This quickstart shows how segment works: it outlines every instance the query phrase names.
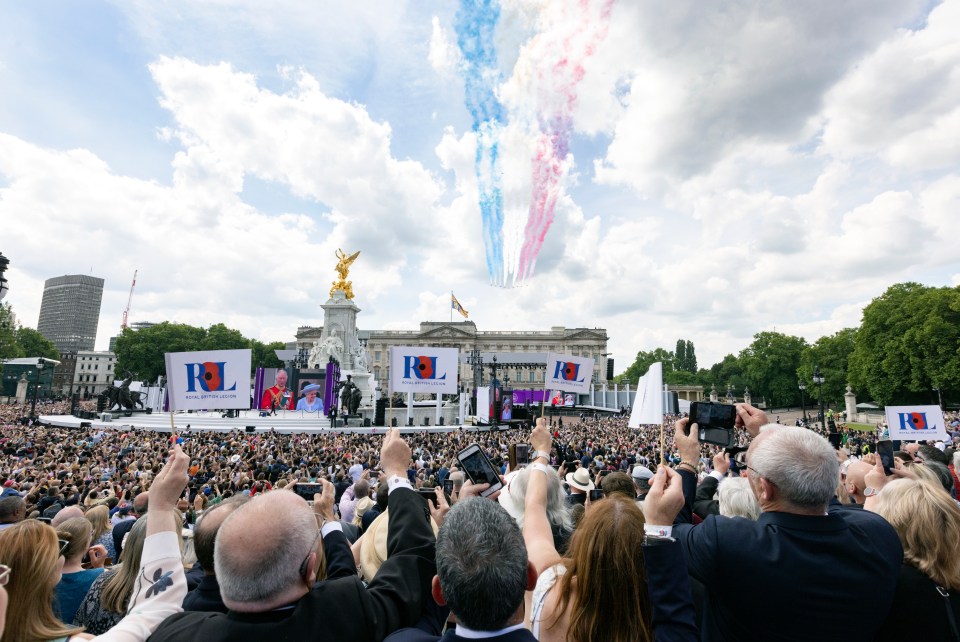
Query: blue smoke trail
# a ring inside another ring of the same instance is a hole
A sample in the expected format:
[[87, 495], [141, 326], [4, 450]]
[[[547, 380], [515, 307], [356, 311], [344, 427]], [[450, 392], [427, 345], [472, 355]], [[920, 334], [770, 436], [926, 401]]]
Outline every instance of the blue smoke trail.
[[475, 162], [487, 264], [490, 277], [495, 284], [505, 285], [503, 270], [503, 199], [498, 166], [499, 138], [504, 118], [504, 111], [495, 91], [501, 79], [496, 57], [494, 34], [500, 13], [499, 0], [461, 0], [455, 22], [458, 45], [462, 56], [462, 69], [465, 85], [465, 102], [473, 121], [472, 126], [477, 138]]

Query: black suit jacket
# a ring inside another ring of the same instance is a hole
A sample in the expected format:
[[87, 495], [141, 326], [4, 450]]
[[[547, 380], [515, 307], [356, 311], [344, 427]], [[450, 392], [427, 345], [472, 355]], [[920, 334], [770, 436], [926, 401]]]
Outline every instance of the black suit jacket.
[[[430, 599], [430, 583], [436, 572], [434, 557], [435, 540], [424, 502], [411, 489], [401, 488], [389, 494], [391, 521], [388, 537], [388, 558], [368, 587], [364, 587], [351, 563], [348, 576], [343, 561], [329, 560], [328, 579], [319, 583], [303, 598], [286, 608], [264, 613], [183, 613], [172, 616], [163, 622], [149, 639], [153, 642], [265, 642], [342, 640], [378, 642], [395, 629], [414, 624], [420, 616], [423, 599]], [[345, 542], [340, 533], [331, 533], [324, 541], [325, 551], [332, 536]]]
[[183, 611], [215, 612], [226, 613], [228, 610], [224, 604], [220, 593], [219, 585], [214, 575], [204, 575], [195, 589], [189, 591], [183, 602]]
[[[845, 640], [873, 640], [881, 623], [891, 607], [903, 553], [896, 531], [880, 516], [870, 512], [834, 509], [822, 516], [807, 516], [778, 512], [764, 512], [758, 521], [710, 515], [700, 526], [682, 522], [674, 526], [674, 535], [683, 547], [690, 574], [705, 585], [707, 593], [706, 629], [702, 633], [704, 640]], [[851, 617], [851, 605], [861, 604], [868, 595], [874, 618]], [[694, 499], [687, 480], [695, 476], [682, 470], [686, 502]]]
[[704, 520], [710, 514], [719, 515], [719, 502], [714, 498], [716, 494], [719, 484], [719, 480], [709, 475], [700, 483], [697, 489], [693, 505], [693, 512]]
[[[655, 642], [697, 642], [700, 638], [694, 620], [694, 611], [690, 585], [680, 544], [665, 542], [660, 544], [642, 546], [652, 609], [652, 622]], [[448, 642], [466, 639], [455, 635], [453, 630], [440, 639], [439, 632], [446, 619], [447, 611], [436, 606], [434, 612], [427, 612], [415, 628], [401, 629], [388, 637], [386, 642]], [[529, 631], [523, 630], [488, 639], [492, 641], [517, 642], [535, 639]]]

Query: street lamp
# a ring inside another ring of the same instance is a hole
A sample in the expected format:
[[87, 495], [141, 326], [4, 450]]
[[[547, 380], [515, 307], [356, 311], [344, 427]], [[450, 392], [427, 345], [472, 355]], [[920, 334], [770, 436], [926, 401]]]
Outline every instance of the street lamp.
[[806, 411], [805, 406], [805, 399], [804, 394], [806, 389], [806, 385], [802, 380], [798, 383], [798, 387], [801, 393], [801, 398], [802, 412], [805, 425], [808, 420]]
[[36, 416], [35, 411], [41, 374], [45, 364], [44, 359], [40, 357], [37, 364], [37, 370], [36, 379], [34, 383], [34, 387], [31, 408], [30, 418], [35, 420]]
[[825, 379], [820, 372], [819, 366], [815, 366], [815, 369], [812, 380], [818, 387], [819, 413], [819, 420], [821, 427], [826, 428], [825, 419], [824, 407], [822, 393], [822, 384], [824, 383]]
[[2, 301], [9, 289], [4, 274], [10, 261], [0, 253], [0, 301]]
[[725, 396], [728, 404], [734, 404], [736, 400], [734, 392], [732, 383], [728, 383], [727, 391]]
[[942, 394], [941, 389], [938, 387], [931, 388], [938, 393], [938, 405], [940, 406], [941, 410], [943, 409]]

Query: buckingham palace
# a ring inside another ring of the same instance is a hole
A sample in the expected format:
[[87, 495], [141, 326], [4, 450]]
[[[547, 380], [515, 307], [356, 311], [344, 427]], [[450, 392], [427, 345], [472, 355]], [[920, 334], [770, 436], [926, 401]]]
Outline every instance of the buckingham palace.
[[[421, 322], [419, 330], [405, 331], [358, 331], [358, 338], [366, 347], [370, 371], [382, 389], [386, 389], [389, 366], [389, 347], [394, 346], [416, 346], [457, 347], [462, 356], [477, 350], [481, 353], [543, 353], [552, 352], [594, 358], [593, 382], [601, 385], [607, 381], [607, 363], [609, 356], [607, 349], [608, 336], [605, 329], [553, 327], [547, 331], [479, 331], [473, 321], [451, 322]], [[543, 385], [545, 371], [541, 368], [521, 369], [505, 366], [502, 372], [508, 375], [515, 388], [536, 388]], [[296, 347], [309, 349], [322, 335], [323, 327], [300, 326], [296, 335]], [[461, 360], [460, 379], [465, 383], [473, 380], [472, 366]]]

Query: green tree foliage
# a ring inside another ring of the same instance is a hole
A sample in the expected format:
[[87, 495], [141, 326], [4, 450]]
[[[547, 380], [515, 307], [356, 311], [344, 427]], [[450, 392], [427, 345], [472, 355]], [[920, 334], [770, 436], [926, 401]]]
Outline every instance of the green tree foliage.
[[673, 370], [674, 354], [662, 348], [657, 348], [651, 352], [639, 351], [635, 360], [618, 379], [618, 383], [625, 383], [636, 384], [640, 377], [644, 375], [652, 364], [659, 361], [663, 363], [663, 369], [666, 380], [666, 373]]
[[801, 381], [807, 385], [807, 398], [815, 401], [817, 393], [816, 387], [811, 380], [815, 367], [819, 366], [821, 374], [825, 380], [822, 389], [825, 403], [831, 403], [842, 406], [848, 378], [848, 359], [855, 348], [856, 328], [846, 328], [832, 335], [821, 337], [812, 345], [806, 347], [801, 354], [800, 366], [797, 370], [798, 383]]
[[16, 329], [12, 321], [13, 316], [11, 304], [7, 303], [0, 303], [0, 359], [18, 358], [24, 356], [21, 352], [21, 348], [16, 338]]
[[806, 341], [802, 338], [775, 332], [761, 332], [754, 335], [754, 341], [740, 353], [739, 359], [746, 382], [749, 386], [754, 397], [763, 397], [771, 407], [799, 403], [799, 391], [797, 387], [797, 370], [800, 364], [802, 351], [807, 347]]
[[21, 356], [30, 357], [43, 357], [56, 360], [60, 360], [60, 354], [52, 342], [47, 339], [36, 330], [20, 326], [15, 332], [15, 339], [20, 347]]
[[674, 353], [674, 369], [679, 370], [686, 370], [687, 361], [686, 360], [686, 341], [683, 339], [679, 339], [676, 344], [676, 347]]
[[116, 343], [118, 377], [130, 370], [138, 379], [155, 382], [160, 375], [165, 375], [164, 354], [168, 352], [183, 352], [207, 350], [251, 349], [251, 367], [282, 367], [282, 362], [274, 355], [274, 350], [285, 348], [282, 342], [264, 343], [246, 338], [238, 331], [227, 327], [221, 323], [215, 324], [206, 329], [189, 325], [165, 322], [136, 331], [128, 328], [123, 330]]
[[285, 348], [285, 344], [280, 341], [275, 341], [267, 344], [255, 339], [250, 341], [250, 345], [252, 352], [252, 367], [276, 368], [283, 367], [283, 362], [275, 355], [275, 350], [281, 350]]
[[698, 373], [698, 368], [694, 345], [692, 341], [686, 340], [685, 359], [683, 370], [692, 373]]
[[746, 380], [743, 373], [743, 368], [738, 358], [732, 354], [728, 354], [720, 362], [715, 364], [707, 371], [700, 371], [707, 373], [708, 382], [703, 382], [708, 391], [714, 385], [716, 386], [720, 397], [724, 396], [728, 387], [732, 385], [735, 391], [741, 393], [746, 384]]
[[856, 333], [854, 349], [849, 359], [849, 373], [852, 386], [862, 395], [866, 394], [879, 403], [929, 401], [932, 387], [947, 391], [960, 389], [960, 287], [932, 288], [909, 282], [892, 286], [864, 308], [862, 324]]

